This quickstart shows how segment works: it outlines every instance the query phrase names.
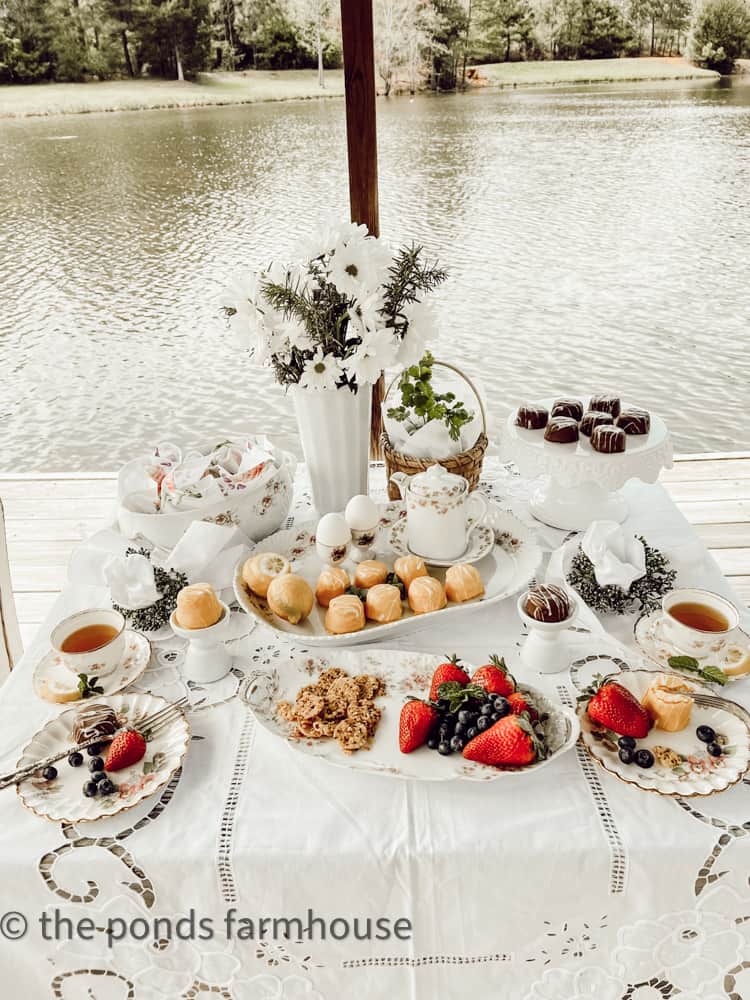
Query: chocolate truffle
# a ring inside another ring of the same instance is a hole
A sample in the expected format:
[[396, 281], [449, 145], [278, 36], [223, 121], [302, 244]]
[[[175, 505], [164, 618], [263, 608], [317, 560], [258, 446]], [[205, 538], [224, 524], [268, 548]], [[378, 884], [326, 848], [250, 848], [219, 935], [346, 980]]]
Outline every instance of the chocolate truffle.
[[571, 610], [569, 598], [561, 587], [554, 585], [538, 585], [531, 588], [527, 593], [524, 605], [524, 609], [527, 615], [536, 621], [547, 623], [555, 623], [564, 621], [570, 616]]
[[82, 706], [78, 709], [72, 729], [72, 735], [74, 743], [80, 743], [101, 735], [103, 740], [110, 739], [120, 727], [115, 712], [110, 706], [100, 703], [95, 703]]
[[544, 437], [546, 441], [558, 443], [568, 443], [577, 442], [579, 437], [578, 424], [575, 419], [564, 417], [552, 417], [545, 430]]
[[526, 404], [519, 407], [514, 425], [527, 429], [541, 429], [546, 426], [548, 419], [548, 410], [544, 407]]
[[579, 421], [583, 415], [584, 411], [583, 404], [578, 400], [565, 398], [561, 398], [554, 401], [551, 412], [551, 417], [567, 417]]
[[611, 425], [615, 421], [611, 414], [600, 411], [592, 411], [585, 412], [581, 420], [579, 428], [581, 433], [590, 438], [595, 428], [601, 425]]
[[611, 425], [603, 425], [596, 428], [591, 437], [591, 443], [594, 450], [603, 453], [617, 453], [624, 452], [626, 448], [626, 436], [623, 430], [618, 427]]
[[589, 404], [589, 409], [592, 410], [610, 413], [614, 419], [620, 414], [621, 408], [620, 398], [610, 394], [599, 394], [591, 397]]
[[622, 428], [627, 435], [644, 435], [649, 433], [650, 429], [650, 414], [645, 410], [633, 408], [628, 410], [623, 410], [618, 417], [616, 422], [618, 427]]

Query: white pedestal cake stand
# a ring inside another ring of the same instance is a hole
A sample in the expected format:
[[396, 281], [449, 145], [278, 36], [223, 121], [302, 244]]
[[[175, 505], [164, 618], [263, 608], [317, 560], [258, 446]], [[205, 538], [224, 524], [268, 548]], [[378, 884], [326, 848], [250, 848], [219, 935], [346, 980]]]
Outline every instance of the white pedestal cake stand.
[[[626, 452], [616, 454], [605, 454], [594, 451], [588, 437], [581, 435], [578, 443], [562, 444], [544, 441], [544, 430], [528, 430], [515, 426], [515, 410], [507, 419], [500, 444], [503, 459], [515, 462], [522, 476], [529, 479], [544, 477], [532, 496], [530, 508], [536, 518], [551, 526], [568, 530], [583, 530], [594, 520], [624, 521], [628, 512], [627, 502], [618, 491], [631, 477], [655, 483], [662, 468], [671, 468], [673, 451], [670, 435], [664, 421], [652, 414], [649, 435], [628, 435]], [[550, 409], [554, 400], [546, 400], [538, 404]]]

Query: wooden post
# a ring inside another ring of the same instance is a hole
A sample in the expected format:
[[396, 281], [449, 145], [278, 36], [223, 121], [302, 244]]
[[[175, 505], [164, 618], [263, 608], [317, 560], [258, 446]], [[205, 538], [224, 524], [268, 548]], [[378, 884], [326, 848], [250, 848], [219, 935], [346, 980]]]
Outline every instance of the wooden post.
[[[341, 10], [346, 108], [349, 178], [351, 220], [366, 225], [371, 234], [379, 236], [379, 226], [376, 117], [376, 98], [372, 0], [341, 0]], [[384, 390], [384, 380], [382, 376], [373, 388], [370, 449], [373, 459], [382, 457], [380, 438], [382, 427], [381, 403]]]

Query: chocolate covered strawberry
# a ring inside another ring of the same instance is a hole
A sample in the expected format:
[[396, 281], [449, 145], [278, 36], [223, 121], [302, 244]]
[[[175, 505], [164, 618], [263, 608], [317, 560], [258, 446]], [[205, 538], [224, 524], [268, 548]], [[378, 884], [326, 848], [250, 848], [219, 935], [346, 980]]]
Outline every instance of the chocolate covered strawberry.
[[487, 693], [506, 697], [514, 692], [516, 687], [515, 681], [503, 659], [494, 654], [490, 658], [490, 663], [479, 667], [472, 676], [472, 683], [479, 684]]
[[104, 766], [105, 771], [110, 772], [120, 770], [139, 762], [144, 756], [146, 752], [146, 741], [140, 733], [132, 729], [126, 729], [116, 734], [109, 747]]
[[399, 725], [399, 743], [401, 752], [406, 754], [411, 752], [424, 744], [427, 740], [433, 727], [438, 722], [438, 714], [435, 708], [426, 702], [415, 699], [409, 701], [402, 707]]
[[524, 716], [508, 715], [472, 739], [463, 749], [463, 757], [468, 760], [497, 767], [519, 767], [526, 766], [546, 756], [546, 747], [542, 739], [535, 731], [530, 721]]
[[643, 738], [648, 734], [650, 727], [650, 718], [647, 711], [627, 688], [613, 680], [605, 679], [597, 674], [592, 685], [583, 692], [580, 701], [588, 700], [587, 709], [590, 720], [621, 736], [628, 736], [638, 739]]
[[465, 686], [469, 681], [469, 677], [466, 671], [461, 667], [459, 658], [455, 654], [449, 658], [448, 661], [440, 664], [436, 669], [433, 675], [429, 695], [429, 701], [436, 701], [439, 696], [438, 689], [442, 684], [454, 682]]

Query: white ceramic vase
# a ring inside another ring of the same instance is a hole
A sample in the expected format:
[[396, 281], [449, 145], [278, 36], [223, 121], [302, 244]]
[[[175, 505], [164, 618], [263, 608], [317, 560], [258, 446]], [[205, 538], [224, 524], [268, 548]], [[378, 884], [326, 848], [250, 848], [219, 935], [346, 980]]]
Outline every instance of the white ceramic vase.
[[368, 493], [370, 421], [372, 386], [360, 386], [356, 395], [347, 389], [315, 390], [293, 386], [291, 390], [301, 441], [310, 478], [314, 506], [319, 514], [343, 511], [351, 496]]

